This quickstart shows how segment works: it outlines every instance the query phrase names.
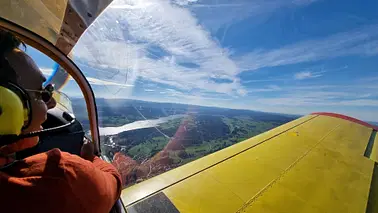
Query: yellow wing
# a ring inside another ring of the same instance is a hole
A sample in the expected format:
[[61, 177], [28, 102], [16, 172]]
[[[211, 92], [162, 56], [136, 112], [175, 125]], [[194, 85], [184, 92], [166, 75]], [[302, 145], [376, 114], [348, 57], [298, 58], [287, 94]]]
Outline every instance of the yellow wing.
[[349, 117], [330, 113], [319, 113], [306, 116], [220, 151], [123, 190], [122, 195], [122, 200], [128, 212], [206, 212], [356, 212], [377, 212], [378, 194], [378, 145], [375, 127]]

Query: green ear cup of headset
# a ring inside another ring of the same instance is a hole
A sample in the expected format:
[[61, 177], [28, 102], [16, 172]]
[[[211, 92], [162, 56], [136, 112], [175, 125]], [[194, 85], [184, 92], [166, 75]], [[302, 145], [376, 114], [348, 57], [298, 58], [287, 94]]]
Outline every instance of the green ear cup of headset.
[[19, 96], [8, 88], [0, 86], [0, 135], [21, 135], [21, 130], [24, 125], [25, 119], [25, 112], [23, 104]]

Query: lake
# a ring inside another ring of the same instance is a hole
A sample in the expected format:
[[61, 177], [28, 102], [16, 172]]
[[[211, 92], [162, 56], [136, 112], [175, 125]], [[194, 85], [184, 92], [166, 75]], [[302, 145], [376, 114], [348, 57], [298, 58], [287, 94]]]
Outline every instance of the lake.
[[157, 127], [158, 125], [174, 119], [181, 118], [185, 117], [187, 115], [179, 114], [177, 115], [173, 115], [156, 119], [143, 120], [137, 121], [120, 126], [116, 127], [99, 127], [100, 135], [104, 136], [108, 136], [118, 134], [122, 132], [134, 130], [139, 129]]

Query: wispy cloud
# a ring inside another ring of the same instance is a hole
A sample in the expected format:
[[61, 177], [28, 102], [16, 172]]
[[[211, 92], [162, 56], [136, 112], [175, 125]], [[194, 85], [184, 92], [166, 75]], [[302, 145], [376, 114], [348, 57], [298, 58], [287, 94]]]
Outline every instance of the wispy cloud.
[[[378, 93], [374, 94], [370, 91], [368, 83], [364, 85], [318, 85], [296, 86], [292, 86], [280, 87], [279, 95], [269, 96], [270, 97], [259, 96], [254, 100], [257, 105], [265, 106], [268, 109], [273, 109], [279, 112], [294, 112], [293, 109], [295, 109], [301, 113], [310, 113], [316, 111], [327, 111], [336, 112], [337, 110], [340, 112], [346, 112], [346, 109], [352, 109], [364, 107], [376, 108], [377, 112], [378, 101], [374, 98]], [[353, 114], [358, 116], [357, 111]]]
[[288, 78], [268, 78], [266, 79], [256, 79], [243, 81], [243, 85], [244, 84], [259, 82], [269, 82], [276, 81], [280, 81], [291, 80]]
[[270, 85], [264, 88], [254, 89], [252, 89], [249, 90], [247, 91], [253, 93], [258, 92], [273, 92], [282, 90], [282, 88], [276, 85]]
[[[279, 97], [259, 98], [256, 101], [263, 104], [274, 106], [299, 106], [303, 107], [314, 106], [365, 106], [378, 106], [378, 101], [373, 99], [367, 99], [372, 95], [367, 93], [366, 93], [366, 89], [361, 90], [356, 87], [354, 87], [347, 89], [336, 87], [330, 87], [325, 91], [319, 88], [319, 89], [314, 88], [310, 90], [302, 90], [305, 88], [297, 87], [289, 87], [285, 88], [280, 88], [282, 92]], [[367, 96], [363, 94], [368, 94]]]
[[[374, 107], [378, 106], [378, 100], [372, 99], [360, 99], [341, 101], [322, 99], [318, 99], [302, 97], [284, 97], [280, 98], [260, 98], [255, 101], [268, 106], [273, 106], [296, 107], [311, 107], [312, 109], [322, 107], [327, 107], [331, 106], [339, 108], [348, 107]], [[311, 109], [306, 109], [304, 108], [300, 111], [304, 112], [311, 113]]]
[[246, 71], [249, 70], [254, 70], [266, 67], [271, 67], [294, 64], [316, 61], [344, 56], [355, 55], [360, 55], [369, 56], [378, 54], [378, 25], [374, 25], [352, 30], [354, 31], [345, 32], [333, 35], [322, 39], [314, 40], [308, 40], [283, 47], [278, 49], [268, 50], [256, 50], [238, 58], [238, 63], [242, 70]]
[[[374, 96], [370, 93], [365, 93], [367, 94], [361, 94], [359, 98], [370, 98], [368, 97]], [[378, 106], [378, 105], [377, 104], [377, 106]]]
[[316, 84], [307, 84], [309, 85], [299, 86], [291, 86], [284, 88], [291, 91], [303, 91], [303, 90], [307, 92], [310, 90], [315, 91], [321, 91], [326, 90], [328, 91], [335, 88], [342, 89], [347, 88], [351, 88], [351, 86], [349, 85], [338, 85], [334, 84], [334, 85], [329, 84], [325, 85], [321, 84], [322, 85]]
[[343, 105], [350, 106], [368, 106], [377, 107], [378, 105], [378, 100], [372, 99], [355, 99], [357, 100], [343, 101], [337, 104]]
[[183, 6], [186, 6], [192, 4], [196, 2], [198, 2], [198, 0], [173, 0], [173, 3]]
[[[218, 45], [204, 28], [198, 24], [196, 19], [188, 9], [176, 5], [171, 2], [157, 0], [141, 1], [134, 0], [130, 1], [115, 1], [101, 17], [87, 30], [85, 35], [78, 43], [74, 50], [74, 54], [77, 60], [85, 61], [98, 69], [106, 69], [109, 73], [109, 69], [113, 69], [111, 78], [107, 79], [117, 82], [121, 79], [127, 78], [127, 83], [133, 85], [135, 80], [139, 78], [175, 87], [186, 90], [199, 89], [212, 92], [243, 95], [243, 87], [236, 76], [239, 71], [237, 66], [229, 57], [227, 51]], [[214, 78], [229, 79], [228, 83], [217, 83], [210, 80]], [[94, 75], [110, 76], [105, 72], [87, 73]], [[122, 20], [124, 23], [115, 23], [114, 20]]]
[[[252, 83], [261, 82], [288, 81], [290, 81], [294, 79], [300, 80], [308, 78], [315, 78], [320, 77], [324, 75], [324, 73], [330, 73], [343, 71], [349, 67], [346, 65], [341, 67], [324, 69], [324, 67], [311, 67], [307, 68], [303, 71], [295, 73], [292, 77], [291, 74], [287, 74], [281, 75], [278, 77], [271, 77], [264, 79], [253, 79], [242, 81], [243, 84], [247, 84]], [[317, 70], [320, 69], [320, 71], [310, 71], [313, 70]]]
[[[208, 20], [192, 10], [196, 6], [200, 6], [199, 2], [194, 0], [178, 0], [174, 1], [152, 0], [116, 0], [110, 6], [106, 12], [101, 15], [85, 33], [76, 46], [73, 51], [76, 60], [85, 62], [94, 68], [95, 72], [87, 72], [89, 77], [98, 78], [108, 81], [121, 84], [134, 85], [135, 81], [139, 78], [189, 91], [196, 89], [224, 94], [245, 96], [247, 92], [237, 75], [241, 71], [238, 65], [231, 59], [228, 50], [221, 47], [207, 29], [211, 29], [206, 25], [201, 25], [197, 18], [201, 20]], [[275, 0], [270, 2], [260, 1], [242, 1], [234, 2], [230, 5], [225, 1], [211, 1], [206, 3], [220, 8], [224, 5], [233, 6], [231, 17], [226, 14], [207, 11], [206, 14], [222, 14], [221, 16], [231, 22], [239, 19], [233, 15], [240, 15], [240, 10], [249, 9], [243, 14], [254, 15], [271, 12], [283, 6], [299, 6], [308, 4], [308, 1], [289, 2], [281, 0]], [[215, 82], [211, 80], [216, 78], [229, 80], [229, 82]], [[223, 8], [230, 12], [229, 7]], [[216, 20], [221, 24], [221, 20]]]
[[[374, 100], [375, 95], [370, 88], [377, 88], [375, 84], [363, 85], [305, 85], [309, 82], [319, 82], [325, 78], [319, 78], [335, 70], [323, 70], [323, 65], [309, 63], [298, 70], [275, 74], [269, 70], [265, 76], [257, 72], [255, 76], [262, 79], [250, 79], [251, 75], [247, 74], [248, 78], [239, 79], [248, 71], [264, 68], [312, 62], [346, 56], [370, 56], [378, 54], [378, 26], [368, 26], [320, 38], [302, 41], [273, 49], [249, 49], [249, 53], [222, 47], [222, 41], [231, 25], [246, 18], [257, 17], [249, 22], [262, 20], [278, 9], [305, 6], [311, 4], [316, 0], [296, 0], [292, 1], [278, 0], [267, 1], [261, 0], [238, 0], [230, 2], [226, 0], [213, 0], [207, 1], [185, 0], [115, 0], [107, 10], [87, 30], [74, 49], [74, 60], [86, 65], [82, 68], [91, 84], [125, 88], [126, 92], [122, 92], [122, 97], [132, 97], [141, 94], [147, 99], [157, 101], [167, 101], [205, 105], [234, 106], [238, 105], [248, 107], [255, 105], [244, 103], [251, 99], [255, 103], [276, 109], [292, 107], [308, 112], [313, 107], [341, 107], [371, 106], [378, 103]], [[132, 89], [134, 85], [141, 85], [141, 81], [143, 90], [137, 90], [134, 94]], [[305, 81], [316, 77], [320, 81]], [[265, 82], [269, 82], [264, 86], [260, 86]], [[151, 83], [155, 86], [145, 86]]]
[[150, 89], [144, 89], [144, 91], [149, 92], [154, 92], [156, 90]]
[[350, 116], [366, 121], [378, 121], [378, 109], [371, 108], [368, 110], [361, 110], [361, 106], [350, 106], [346, 107], [346, 106], [339, 107], [336, 105], [324, 107], [317, 105], [309, 105], [305, 107], [301, 106], [295, 106], [275, 105], [265, 105], [255, 108], [255, 110], [260, 110], [269, 112], [282, 113], [300, 115], [304, 115], [309, 114], [315, 112], [329, 112], [338, 113]]
[[378, 76], [374, 75], [369, 77], [364, 77], [360, 79], [358, 79], [362, 82], [374, 82], [372, 81], [377, 82], [378, 80]]
[[308, 71], [304, 71], [300, 72], [294, 74], [294, 79], [301, 80], [311, 78], [317, 78], [322, 76], [322, 74], [318, 72], [319, 73]]

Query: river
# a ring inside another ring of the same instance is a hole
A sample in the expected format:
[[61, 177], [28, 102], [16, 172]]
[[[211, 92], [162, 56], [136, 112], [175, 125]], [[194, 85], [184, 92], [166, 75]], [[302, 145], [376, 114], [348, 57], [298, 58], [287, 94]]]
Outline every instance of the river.
[[143, 120], [137, 121], [120, 126], [116, 127], [99, 127], [100, 135], [105, 136], [113, 135], [118, 134], [122, 132], [139, 129], [156, 127], [160, 124], [167, 122], [174, 119], [181, 118], [185, 117], [187, 115], [179, 114], [177, 115], [173, 115], [156, 119]]

